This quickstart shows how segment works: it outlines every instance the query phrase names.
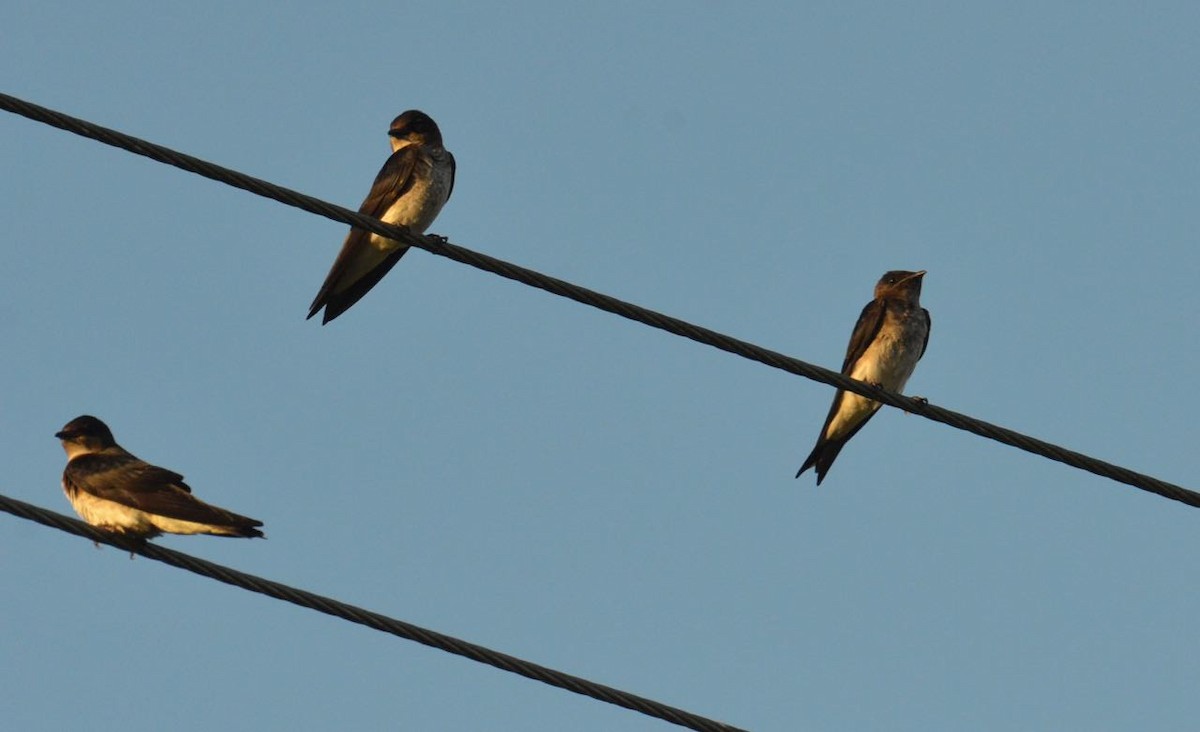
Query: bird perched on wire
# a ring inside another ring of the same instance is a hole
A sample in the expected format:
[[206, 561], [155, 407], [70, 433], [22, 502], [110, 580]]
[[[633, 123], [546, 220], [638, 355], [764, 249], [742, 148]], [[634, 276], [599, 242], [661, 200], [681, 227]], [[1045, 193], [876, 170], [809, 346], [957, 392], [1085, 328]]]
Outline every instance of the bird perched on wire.
[[[864, 307], [852, 334], [841, 371], [844, 375], [895, 392], [902, 390], [927, 346], [931, 325], [930, 313], [920, 305], [919, 299], [925, 270], [917, 271], [889, 271], [876, 283], [873, 300]], [[877, 413], [882, 404], [857, 394], [838, 389], [815, 447], [796, 474], [797, 478], [809, 468], [815, 467], [819, 486], [844, 445]]]
[[[379, 172], [369, 193], [358, 211], [391, 224], [405, 225], [415, 235], [421, 235], [432, 223], [450, 197], [454, 184], [456, 166], [454, 156], [444, 148], [440, 130], [432, 118], [418, 110], [408, 110], [394, 119], [388, 132], [393, 152]], [[328, 323], [351, 307], [378, 283], [410, 247], [400, 242], [357, 228], [351, 228], [340, 252], [310, 308], [309, 319], [324, 307], [323, 324]]]
[[233, 537], [263, 537], [261, 522], [203, 502], [193, 496], [182, 475], [144, 462], [117, 444], [109, 428], [99, 419], [85, 414], [69, 422], [54, 436], [61, 440], [68, 459], [62, 480], [63, 489], [76, 512], [88, 523], [99, 528], [137, 540], [153, 538], [164, 533], [185, 534], [205, 534]]

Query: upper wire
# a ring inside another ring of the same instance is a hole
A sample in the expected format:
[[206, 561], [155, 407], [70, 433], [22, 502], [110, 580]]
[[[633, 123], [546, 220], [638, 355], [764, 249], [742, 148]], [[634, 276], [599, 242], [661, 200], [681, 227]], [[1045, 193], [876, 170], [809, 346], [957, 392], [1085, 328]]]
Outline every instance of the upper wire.
[[0, 93], [0, 108], [32, 119], [325, 217], [369, 231], [509, 279], [792, 373], [861, 395], [890, 406], [1195, 507], [1200, 507], [1200, 493], [1006, 428], [917, 399], [907, 397], [754, 344], [454, 244], [439, 236], [417, 236], [408, 230], [298, 192], [105, 127]]

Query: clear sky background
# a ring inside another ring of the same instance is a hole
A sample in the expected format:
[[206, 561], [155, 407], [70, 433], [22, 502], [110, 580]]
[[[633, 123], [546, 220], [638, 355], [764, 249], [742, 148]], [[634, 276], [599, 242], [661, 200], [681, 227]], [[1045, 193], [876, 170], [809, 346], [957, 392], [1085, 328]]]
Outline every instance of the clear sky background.
[[[754, 730], [1183, 729], [1200, 717], [1199, 513], [1194, 509], [888, 408], [846, 447], [822, 487], [791, 477], [814, 443], [834, 390], [415, 250], [358, 305], [326, 328], [303, 318], [345, 236], [347, 227], [9, 114], [0, 114], [0, 333], [0, 492], [70, 514], [58, 483], [66, 459], [52, 433], [80, 413], [99, 415], [137, 456], [184, 473], [199, 497], [265, 521], [268, 541], [166, 536], [160, 543]], [[388, 154], [387, 123], [408, 107], [431, 113], [460, 164], [453, 197], [431, 230], [462, 244], [836, 369], [872, 285], [886, 269], [923, 269], [934, 333], [908, 393], [1198, 489], [1195, 431], [1200, 204], [1200, 12], [1193, 3], [816, 4], [526, 3], [511, 7], [449, 3], [15, 3], [0, 9], [1, 90], [355, 208]], [[412, 730], [662, 730], [668, 724], [107, 548], [9, 516], [0, 516], [0, 716], [11, 730], [407, 729]]]

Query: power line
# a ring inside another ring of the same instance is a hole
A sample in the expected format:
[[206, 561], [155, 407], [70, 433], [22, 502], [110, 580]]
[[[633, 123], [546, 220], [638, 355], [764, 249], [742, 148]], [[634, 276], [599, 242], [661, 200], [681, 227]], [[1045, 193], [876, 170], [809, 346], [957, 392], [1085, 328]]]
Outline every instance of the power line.
[[797, 375], [849, 391], [888, 405], [1106, 478], [1200, 508], [1200, 494], [1186, 488], [993, 424], [919, 400], [896, 394], [784, 354], [456, 245], [436, 236], [414, 236], [410, 231], [245, 174], [1, 93], [0, 109], [129, 151], [321, 216], [376, 233], [477, 268]]
[[747, 732], [742, 729], [728, 725], [649, 699], [543, 666], [330, 598], [242, 572], [148, 542], [132, 545], [111, 534], [78, 520], [0, 494], [0, 509], [22, 518], [121, 549], [237, 587], [313, 610], [451, 653], [560, 688], [701, 732]]

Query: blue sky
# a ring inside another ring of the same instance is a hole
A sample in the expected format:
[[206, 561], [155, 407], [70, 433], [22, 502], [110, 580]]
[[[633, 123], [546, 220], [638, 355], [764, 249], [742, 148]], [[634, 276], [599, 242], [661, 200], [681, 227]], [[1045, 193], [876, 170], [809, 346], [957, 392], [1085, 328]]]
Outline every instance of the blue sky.
[[[326, 328], [303, 318], [345, 235], [346, 227], [9, 114], [0, 115], [0, 214], [4, 222], [0, 412], [4, 494], [69, 513], [58, 483], [65, 458], [52, 434], [77, 414], [96, 414], [140, 457], [183, 473], [200, 497], [265, 521], [267, 542], [167, 536], [160, 543], [751, 729], [1180, 729], [1200, 715], [1200, 654], [1195, 510], [887, 408], [845, 448], [822, 487], [791, 478], [816, 438], [833, 390], [417, 251], [351, 310]], [[456, 242], [833, 368], [839, 366], [855, 318], [884, 270], [923, 268], [933, 337], [908, 393], [1197, 489], [1190, 364], [1197, 363], [1200, 181], [1200, 11], [1190, 4], [779, 4], [774, 6], [608, 3], [601, 6], [354, 3], [289, 5], [10, 2], [0, 12], [3, 91], [355, 208], [388, 153], [387, 122], [414, 106], [434, 116], [460, 165], [454, 195], [431, 230]], [[17, 729], [669, 729], [667, 724], [125, 554], [11, 517], [0, 517], [1, 715]]]

